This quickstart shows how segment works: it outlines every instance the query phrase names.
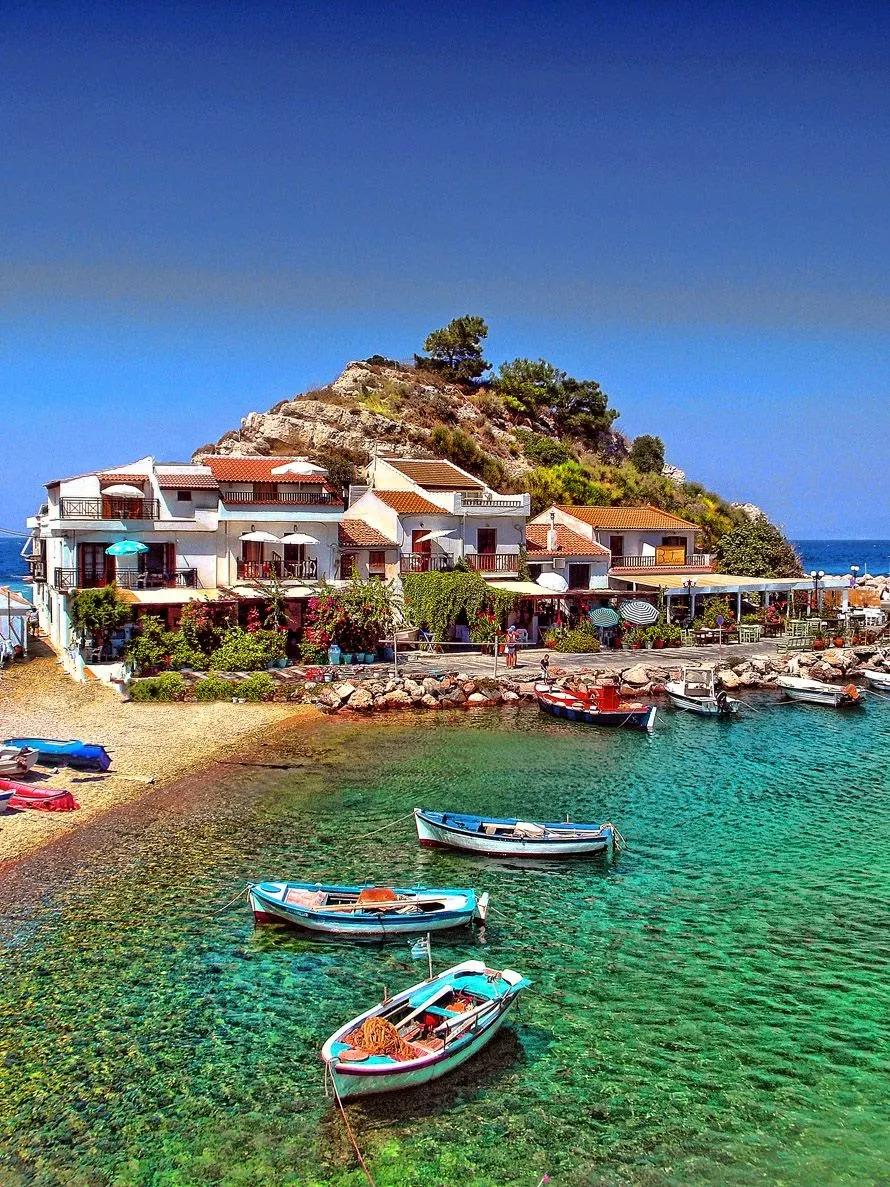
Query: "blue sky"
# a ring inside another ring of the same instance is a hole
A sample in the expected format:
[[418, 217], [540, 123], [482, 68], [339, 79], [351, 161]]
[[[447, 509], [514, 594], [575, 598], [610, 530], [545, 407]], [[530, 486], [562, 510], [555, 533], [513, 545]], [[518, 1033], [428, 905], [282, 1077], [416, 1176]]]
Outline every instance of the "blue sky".
[[545, 356], [577, 376], [597, 378], [621, 413], [619, 428], [663, 435], [670, 460], [728, 497], [757, 501], [795, 536], [890, 537], [890, 505], [872, 485], [883, 469], [890, 426], [888, 347], [888, 12], [875, 5], [587, 4], [350, 4], [55, 4], [6, 2], [0, 29], [0, 527], [15, 527], [39, 503], [45, 479], [147, 454], [180, 459], [256, 410], [334, 376], [346, 360], [375, 353], [408, 357], [429, 330], [466, 311], [490, 322], [489, 359]]

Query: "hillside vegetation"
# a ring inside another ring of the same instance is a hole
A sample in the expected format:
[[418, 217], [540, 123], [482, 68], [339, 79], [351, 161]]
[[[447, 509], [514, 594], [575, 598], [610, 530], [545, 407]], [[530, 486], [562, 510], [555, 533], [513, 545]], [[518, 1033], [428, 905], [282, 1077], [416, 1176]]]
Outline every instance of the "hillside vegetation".
[[[281, 403], [266, 413], [250, 413], [240, 431], [227, 433], [216, 443], [196, 452], [307, 453], [328, 467], [335, 482], [344, 487], [359, 477], [373, 455], [446, 457], [502, 492], [529, 492], [534, 514], [552, 504], [655, 505], [700, 525], [704, 549], [713, 551], [728, 532], [744, 535], [751, 529], [751, 514], [666, 465], [661, 438], [648, 434], [630, 440], [614, 427], [619, 415], [596, 380], [574, 378], [546, 360], [514, 359], [494, 368], [482, 357], [487, 328], [482, 318], [464, 316], [428, 336], [422, 353], [408, 363], [377, 356], [349, 364], [334, 382]], [[800, 570], [789, 545], [752, 565], [779, 575]]]

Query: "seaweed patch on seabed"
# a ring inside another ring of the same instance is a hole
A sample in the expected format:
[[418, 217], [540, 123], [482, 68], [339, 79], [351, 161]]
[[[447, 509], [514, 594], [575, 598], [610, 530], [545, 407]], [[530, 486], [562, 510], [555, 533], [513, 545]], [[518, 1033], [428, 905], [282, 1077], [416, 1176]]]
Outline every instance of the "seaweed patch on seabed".
[[[472, 956], [531, 978], [517, 1013], [480, 1056], [426, 1090], [346, 1105], [356, 1139], [378, 1187], [535, 1184], [546, 1174], [565, 1187], [673, 1182], [882, 1181], [890, 1150], [883, 1118], [886, 1094], [882, 1023], [890, 1004], [884, 969], [886, 896], [875, 890], [890, 881], [890, 786], [873, 780], [867, 796], [850, 787], [850, 773], [890, 759], [890, 705], [878, 703], [844, 725], [844, 764], [837, 764], [836, 737], [807, 709], [755, 714], [726, 731], [686, 715], [669, 715], [656, 738], [568, 727], [544, 732], [534, 708], [481, 717], [327, 721], [307, 740], [304, 726], [240, 757], [265, 765], [217, 765], [106, 814], [0, 874], [4, 977], [0, 1006], [0, 1180], [26, 1184], [232, 1184], [355, 1187], [362, 1177], [340, 1119], [324, 1096], [320, 1045], [349, 1018], [426, 975], [404, 942], [368, 945], [316, 942], [284, 930], [256, 929], [239, 889], [259, 878], [393, 885], [469, 886], [490, 892], [493, 909], [486, 932], [444, 933], [432, 943], [437, 970]], [[613, 862], [496, 863], [420, 848], [407, 815], [416, 807], [511, 816], [615, 820], [629, 845]]]

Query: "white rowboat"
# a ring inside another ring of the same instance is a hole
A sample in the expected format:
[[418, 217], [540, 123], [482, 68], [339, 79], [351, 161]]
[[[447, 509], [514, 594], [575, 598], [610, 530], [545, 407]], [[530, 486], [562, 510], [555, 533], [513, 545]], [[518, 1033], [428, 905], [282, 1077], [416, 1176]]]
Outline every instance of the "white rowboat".
[[549, 823], [435, 812], [415, 809], [415, 821], [420, 844], [425, 847], [445, 847], [492, 856], [506, 856], [523, 858], [581, 856], [609, 852], [615, 844], [616, 830], [612, 824], [556, 822]]
[[865, 692], [853, 684], [838, 686], [806, 678], [782, 675], [777, 678], [777, 686], [781, 688], [788, 698], [793, 700], [836, 708], [860, 706], [864, 703]]

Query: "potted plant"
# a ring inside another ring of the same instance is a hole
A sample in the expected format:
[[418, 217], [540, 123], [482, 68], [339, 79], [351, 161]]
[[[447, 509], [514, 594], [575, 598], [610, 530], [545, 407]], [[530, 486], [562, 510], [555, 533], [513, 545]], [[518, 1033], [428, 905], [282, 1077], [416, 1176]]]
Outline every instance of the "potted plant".
[[826, 643], [825, 639], [820, 635], [812, 639], [812, 646], [814, 651], [821, 651], [825, 649]]
[[837, 634], [833, 639], [833, 644], [835, 648], [842, 648], [845, 642], [844, 638], [842, 634]]

